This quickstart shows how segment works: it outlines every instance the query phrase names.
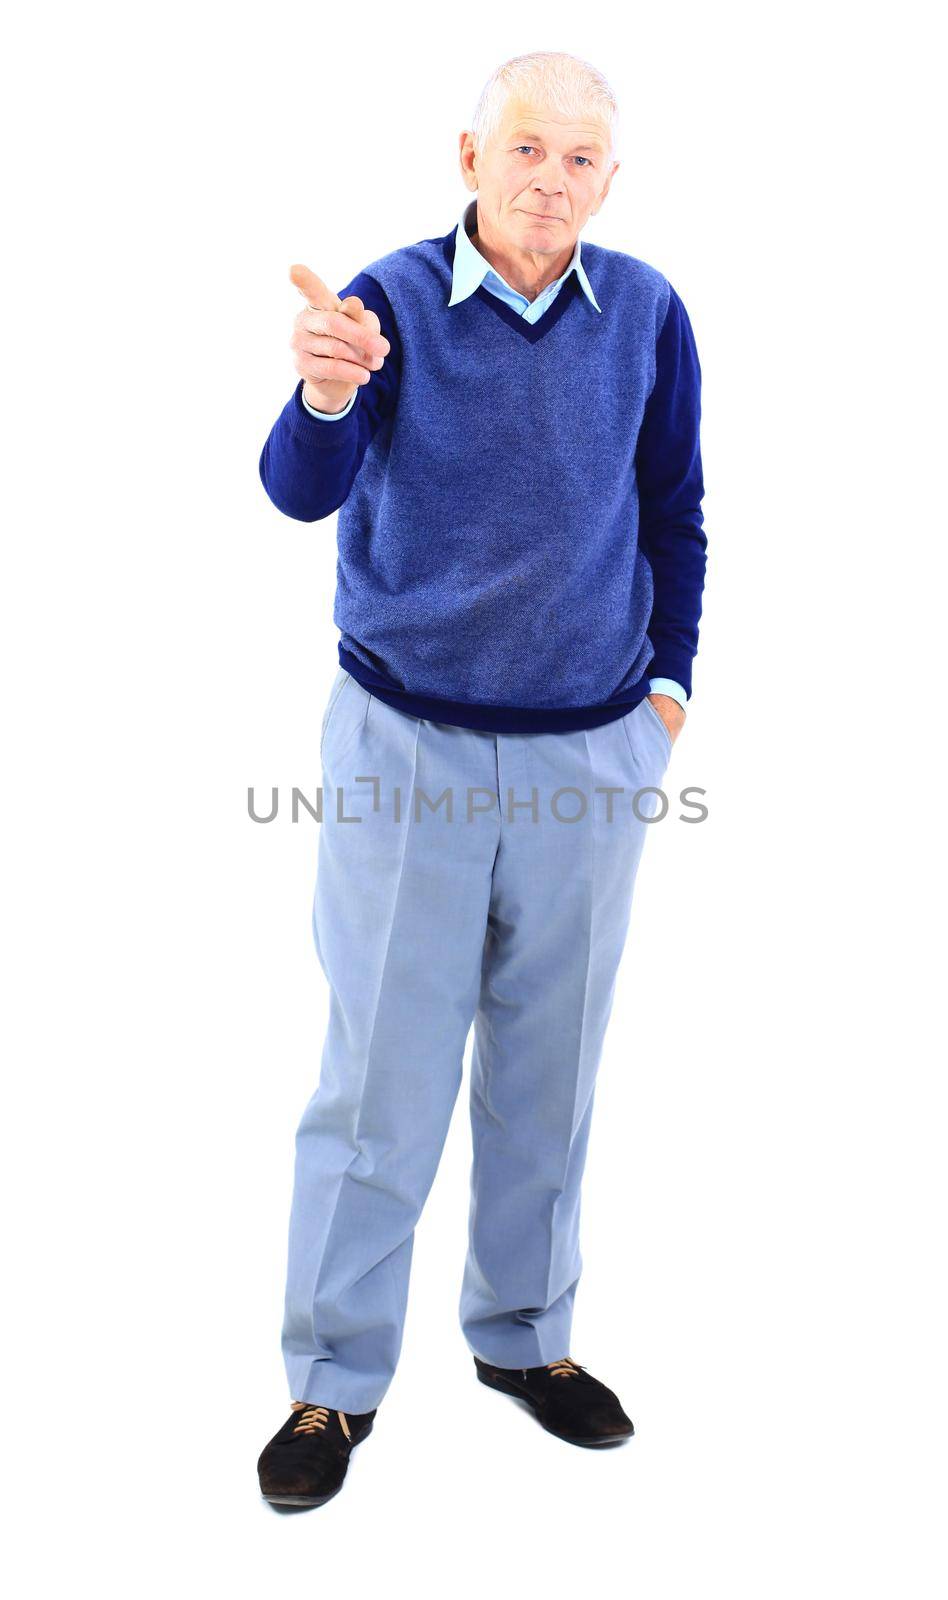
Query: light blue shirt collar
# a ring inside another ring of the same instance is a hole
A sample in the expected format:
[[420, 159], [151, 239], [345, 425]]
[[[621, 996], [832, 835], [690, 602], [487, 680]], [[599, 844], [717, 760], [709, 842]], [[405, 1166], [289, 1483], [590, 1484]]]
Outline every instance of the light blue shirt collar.
[[[465, 224], [472, 220], [477, 200], [472, 200], [465, 207], [456, 229], [452, 290], [448, 305], [454, 305], [472, 295], [485, 279], [493, 278], [511, 294], [522, 300], [525, 306], [531, 304], [525, 296], [513, 289], [479, 252], [472, 242]], [[577, 238], [572, 258], [562, 276], [544, 289], [540, 298], [551, 299], [570, 272], [575, 269], [579, 283], [586, 297], [597, 312], [601, 312], [581, 260], [581, 240]]]

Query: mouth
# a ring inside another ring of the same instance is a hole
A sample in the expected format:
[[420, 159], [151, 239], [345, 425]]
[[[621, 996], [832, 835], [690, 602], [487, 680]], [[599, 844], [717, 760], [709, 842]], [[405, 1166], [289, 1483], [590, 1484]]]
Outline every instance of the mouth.
[[526, 211], [522, 213], [537, 220], [541, 220], [549, 222], [555, 222], [563, 220], [550, 214], [539, 214]]

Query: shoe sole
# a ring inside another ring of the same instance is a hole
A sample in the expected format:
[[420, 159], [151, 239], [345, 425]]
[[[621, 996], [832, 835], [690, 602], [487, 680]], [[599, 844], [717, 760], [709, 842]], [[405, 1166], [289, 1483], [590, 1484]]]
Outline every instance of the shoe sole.
[[340, 1486], [327, 1495], [318, 1498], [297, 1496], [274, 1496], [262, 1495], [262, 1499], [272, 1506], [301, 1509], [318, 1507], [325, 1504], [339, 1493], [343, 1485]]
[[[273, 1506], [300, 1509], [316, 1508], [325, 1504], [337, 1495], [345, 1485], [345, 1477], [337, 1488], [322, 1496], [312, 1497], [293, 1495], [273, 1495], [261, 1494], [261, 1498], [267, 1503]], [[374, 1420], [358, 1440], [351, 1447], [350, 1456], [373, 1430]]]
[[476, 1368], [477, 1378], [484, 1385], [519, 1401], [528, 1407], [531, 1413], [543, 1428], [555, 1437], [579, 1447], [596, 1449], [607, 1448], [621, 1444], [634, 1435], [634, 1428], [631, 1424], [627, 1432], [599, 1438], [582, 1438], [568, 1435], [553, 1427], [544, 1421], [535, 1402], [526, 1394], [504, 1380], [493, 1380]]

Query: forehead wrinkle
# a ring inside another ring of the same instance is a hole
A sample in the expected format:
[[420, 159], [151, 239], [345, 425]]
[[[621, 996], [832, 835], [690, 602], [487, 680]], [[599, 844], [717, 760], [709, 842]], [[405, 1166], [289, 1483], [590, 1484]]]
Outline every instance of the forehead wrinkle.
[[[539, 126], [546, 119], [534, 118], [531, 123], [515, 123], [508, 137], [541, 137], [532, 133], [532, 122]], [[593, 135], [591, 142], [586, 145], [587, 148], [594, 148], [601, 151], [606, 148], [597, 135], [594, 127], [580, 127], [580, 133]], [[560, 127], [564, 124], [547, 122], [547, 127]]]

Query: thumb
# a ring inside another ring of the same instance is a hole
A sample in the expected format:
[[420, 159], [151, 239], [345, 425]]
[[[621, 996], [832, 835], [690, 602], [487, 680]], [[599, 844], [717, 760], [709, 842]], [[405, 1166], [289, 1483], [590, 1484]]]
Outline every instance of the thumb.
[[328, 310], [342, 310], [342, 303], [338, 295], [327, 286], [313, 271], [303, 264], [295, 264], [291, 266], [289, 275], [293, 283], [313, 309]]

